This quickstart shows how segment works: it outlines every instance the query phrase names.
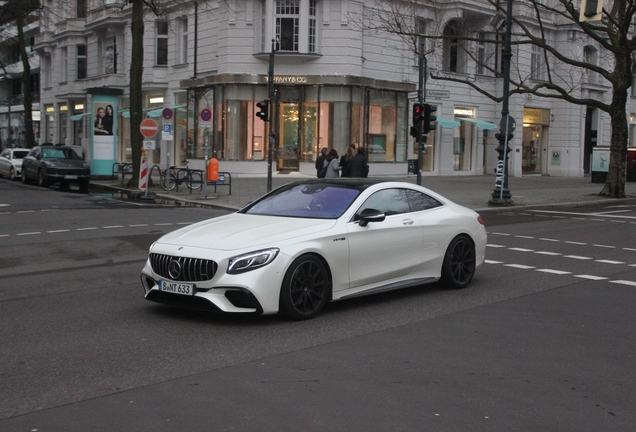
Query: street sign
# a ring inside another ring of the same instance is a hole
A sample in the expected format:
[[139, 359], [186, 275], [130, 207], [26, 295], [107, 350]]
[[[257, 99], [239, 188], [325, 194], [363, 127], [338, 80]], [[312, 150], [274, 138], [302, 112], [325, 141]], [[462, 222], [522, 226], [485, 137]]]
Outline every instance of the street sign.
[[171, 125], [165, 125], [164, 123], [163, 127], [162, 136], [162, 140], [171, 141], [174, 139], [173, 132], [172, 134], [172, 129]]
[[162, 114], [163, 119], [168, 120], [170, 120], [173, 116], [173, 111], [172, 109], [167, 107], [163, 109]]
[[144, 140], [143, 143], [143, 148], [146, 150], [155, 150], [156, 148], [155, 141], [153, 140]]
[[211, 119], [212, 114], [210, 110], [211, 109], [205, 108], [203, 109], [202, 109], [200, 114], [201, 120], [203, 120], [205, 122], [209, 122]]
[[158, 130], [158, 125], [157, 123], [154, 119], [148, 118], [142, 121], [140, 125], [140, 131], [144, 137], [149, 138], [151, 138], [155, 136]]

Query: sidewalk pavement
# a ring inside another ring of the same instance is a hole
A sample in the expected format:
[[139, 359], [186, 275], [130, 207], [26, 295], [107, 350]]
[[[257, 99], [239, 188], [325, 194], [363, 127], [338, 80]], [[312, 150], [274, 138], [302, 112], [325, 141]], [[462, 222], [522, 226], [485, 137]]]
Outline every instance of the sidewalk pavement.
[[[509, 178], [509, 189], [512, 195], [513, 206], [533, 206], [557, 204], [570, 204], [604, 200], [597, 195], [603, 188], [603, 183], [591, 183], [590, 177], [580, 177], [576, 178], [530, 175]], [[218, 207], [230, 209], [239, 209], [267, 192], [267, 175], [231, 174], [231, 195], [229, 185], [219, 185], [215, 188], [213, 184], [208, 184], [206, 195], [202, 189], [190, 192], [184, 184], [179, 186], [179, 191], [174, 190], [170, 192], [164, 191], [159, 185], [158, 177], [152, 179], [153, 184], [146, 195], [156, 201], [167, 200], [210, 207]], [[495, 183], [495, 175], [481, 175], [477, 176], [430, 177], [422, 176], [422, 185], [457, 203], [478, 211], [501, 208], [488, 206], [488, 201], [492, 199]], [[142, 191], [131, 189], [122, 184], [121, 177], [113, 180], [90, 180], [94, 190], [98, 188], [114, 193], [119, 193], [138, 198], [146, 194]], [[272, 173], [272, 189], [290, 182], [314, 178], [295, 172], [287, 174], [279, 173]], [[415, 175], [380, 177], [376, 178], [389, 181], [402, 181], [415, 184], [417, 179]], [[636, 182], [627, 182], [625, 187], [627, 198], [636, 198]]]

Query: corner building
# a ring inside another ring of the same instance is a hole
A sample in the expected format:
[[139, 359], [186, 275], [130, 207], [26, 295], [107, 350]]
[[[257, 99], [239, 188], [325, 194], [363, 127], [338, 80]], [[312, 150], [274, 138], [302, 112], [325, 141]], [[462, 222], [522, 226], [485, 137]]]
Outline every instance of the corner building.
[[[335, 148], [341, 155], [349, 144], [366, 147], [370, 162], [370, 175], [407, 174], [408, 161], [417, 158], [417, 146], [409, 135], [412, 103], [417, 99], [418, 59], [406, 42], [395, 35], [370, 30], [362, 17], [371, 4], [352, 0], [234, 0], [203, 2], [163, 1], [166, 12], [159, 17], [146, 10], [144, 42], [144, 113], [158, 122], [160, 131], [151, 141], [150, 160], [163, 168], [190, 160], [192, 168], [203, 168], [206, 153], [219, 159], [221, 172], [266, 174], [270, 128], [274, 133], [274, 169], [315, 174], [314, 163], [322, 147]], [[54, 0], [49, 2], [61, 11], [43, 18], [35, 47], [42, 69], [41, 101], [43, 137], [54, 137], [56, 142], [79, 146], [97, 169], [108, 172], [111, 162], [130, 161], [129, 78], [131, 40], [130, 32], [131, 6], [115, 0], [77, 0], [77, 5]], [[589, 172], [592, 147], [609, 143], [609, 116], [596, 110], [550, 99], [515, 96], [510, 101], [511, 114], [518, 123], [510, 148], [510, 175], [582, 176]], [[501, 106], [475, 90], [455, 81], [427, 80], [425, 102], [437, 105], [437, 129], [429, 134], [422, 167], [423, 175], [477, 175], [495, 172]], [[442, 11], [421, 10], [421, 17], [413, 17], [423, 35], [436, 30], [450, 37], [435, 44], [427, 59], [429, 70], [476, 80], [482, 88], [500, 95], [503, 82], [471, 59], [479, 58], [494, 68], [500, 67], [501, 53], [493, 45], [478, 42], [503, 33], [494, 11], [483, 1], [452, 2]], [[268, 99], [267, 73], [273, 38], [276, 42], [274, 80], [276, 94], [269, 109], [271, 121], [266, 124], [256, 116], [258, 102]], [[512, 53], [515, 71], [531, 70], [533, 80], [542, 80], [542, 57], [531, 51]], [[611, 88], [598, 76], [580, 75], [580, 94], [603, 99], [611, 97]], [[97, 137], [94, 126], [98, 109], [110, 105], [114, 112], [113, 138]], [[575, 32], [554, 26], [550, 31], [555, 44], [571, 46]], [[593, 42], [580, 44], [580, 56], [590, 61], [601, 57]], [[451, 36], [464, 32], [477, 42], [459, 42]], [[525, 4], [515, 3], [516, 13], [531, 15]], [[458, 21], [475, 23], [470, 32]], [[213, 113], [209, 120], [200, 114], [206, 109]]]

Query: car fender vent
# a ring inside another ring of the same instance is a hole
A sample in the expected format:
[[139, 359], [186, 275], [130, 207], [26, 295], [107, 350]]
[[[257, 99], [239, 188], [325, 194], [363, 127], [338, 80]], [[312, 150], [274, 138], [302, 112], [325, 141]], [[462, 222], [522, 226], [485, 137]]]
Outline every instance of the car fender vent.
[[175, 256], [151, 253], [149, 258], [152, 269], [158, 275], [169, 280], [185, 282], [198, 282], [211, 280], [214, 276], [218, 268], [217, 262], [210, 260]]

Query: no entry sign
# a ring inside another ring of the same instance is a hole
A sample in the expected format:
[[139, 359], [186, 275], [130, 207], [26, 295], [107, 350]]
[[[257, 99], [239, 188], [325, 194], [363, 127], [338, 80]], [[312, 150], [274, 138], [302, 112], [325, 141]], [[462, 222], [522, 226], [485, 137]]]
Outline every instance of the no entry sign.
[[158, 130], [158, 125], [157, 123], [154, 119], [148, 118], [142, 121], [140, 125], [140, 131], [144, 137], [149, 138], [151, 138], [155, 136]]

